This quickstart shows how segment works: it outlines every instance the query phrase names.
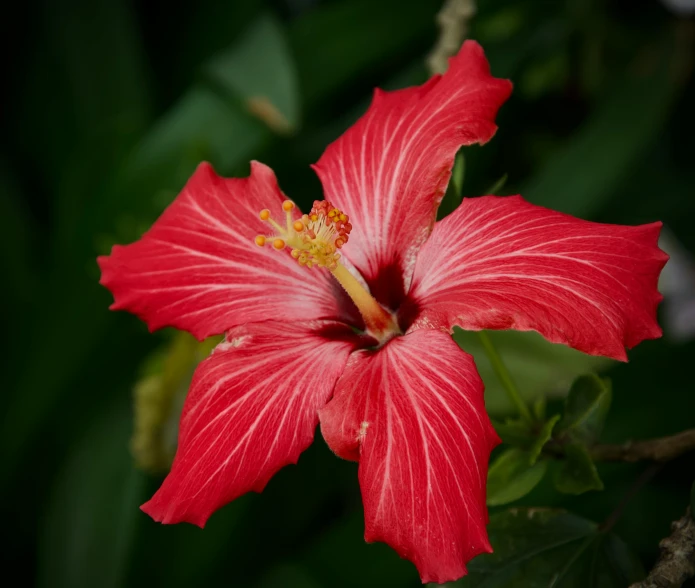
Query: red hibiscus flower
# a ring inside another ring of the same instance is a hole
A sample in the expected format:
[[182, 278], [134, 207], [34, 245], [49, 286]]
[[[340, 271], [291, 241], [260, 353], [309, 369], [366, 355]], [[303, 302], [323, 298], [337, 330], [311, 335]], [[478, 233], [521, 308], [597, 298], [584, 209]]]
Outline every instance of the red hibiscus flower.
[[281, 192], [271, 169], [254, 161], [248, 179], [221, 179], [208, 164], [202, 164], [173, 203], [137, 243], [114, 247], [111, 256], [99, 258], [103, 283], [116, 297], [112, 309], [126, 309], [140, 316], [152, 330], [170, 325], [202, 338], [226, 332], [225, 341], [197, 368], [181, 419], [178, 449], [170, 474], [143, 510], [161, 523], [187, 521], [202, 527], [214, 511], [247, 491], [261, 491], [274, 473], [297, 458], [311, 442], [318, 421], [327, 444], [338, 456], [359, 462], [367, 541], [384, 541], [416, 565], [423, 581], [449, 581], [466, 574], [466, 561], [491, 549], [486, 534], [486, 478], [489, 453], [499, 441], [484, 410], [483, 385], [472, 359], [450, 337], [451, 328], [531, 330], [590, 354], [626, 359], [625, 348], [662, 334], [654, 318], [658, 302], [657, 277], [667, 257], [656, 246], [661, 224], [625, 227], [586, 222], [524, 202], [519, 196], [466, 198], [455, 212], [440, 222], [434, 220], [459, 146], [486, 142], [494, 135], [496, 111], [511, 93], [511, 83], [492, 77], [480, 46], [468, 41], [443, 74], [421, 86], [388, 93], [377, 90], [368, 112], [326, 151], [315, 167], [327, 197], [304, 216]]

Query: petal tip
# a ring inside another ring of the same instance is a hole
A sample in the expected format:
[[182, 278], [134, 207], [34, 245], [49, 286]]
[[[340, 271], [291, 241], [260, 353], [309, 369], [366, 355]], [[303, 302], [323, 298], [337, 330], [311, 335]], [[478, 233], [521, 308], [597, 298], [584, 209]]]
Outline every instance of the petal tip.
[[628, 363], [629, 359], [625, 348], [621, 347], [620, 351], [618, 351], [613, 355], [613, 359], [624, 363]]
[[202, 529], [205, 527], [210, 515], [192, 516], [188, 512], [178, 513], [172, 509], [161, 509], [157, 497], [158, 492], [148, 501], [140, 506], [140, 510], [146, 514], [155, 522], [165, 525], [175, 524], [183, 522], [192, 524]]
[[200, 170], [208, 171], [208, 170], [212, 172], [212, 173], [216, 173], [214, 167], [211, 162], [205, 161], [201, 161], [196, 167], [196, 172]]

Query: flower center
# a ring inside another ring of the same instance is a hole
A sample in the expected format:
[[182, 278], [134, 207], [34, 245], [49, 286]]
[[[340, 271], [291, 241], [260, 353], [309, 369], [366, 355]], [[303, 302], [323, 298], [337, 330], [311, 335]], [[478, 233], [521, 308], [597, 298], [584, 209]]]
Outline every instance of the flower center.
[[302, 266], [309, 268], [315, 266], [324, 267], [330, 271], [354, 302], [363, 317], [368, 332], [382, 343], [401, 332], [393, 316], [380, 305], [357, 278], [339, 261], [341, 256], [338, 251], [347, 243], [352, 226], [347, 215], [327, 201], [315, 201], [311, 211], [297, 220], [293, 220], [294, 203], [287, 199], [282, 205], [286, 218], [284, 227], [273, 219], [268, 209], [261, 210], [259, 214], [261, 220], [268, 222], [276, 231], [275, 236], [258, 235], [255, 239], [255, 243], [262, 247], [268, 244], [279, 251], [290, 247], [292, 257]]

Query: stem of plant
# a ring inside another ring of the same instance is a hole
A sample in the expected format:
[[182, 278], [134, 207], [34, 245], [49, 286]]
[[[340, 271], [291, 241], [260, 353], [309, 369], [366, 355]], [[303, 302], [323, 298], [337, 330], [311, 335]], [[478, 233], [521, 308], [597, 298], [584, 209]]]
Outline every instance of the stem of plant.
[[521, 397], [508, 371], [487, 332], [483, 331], [477, 331], [478, 336], [482, 344], [488, 358], [497, 376], [511, 401], [518, 410], [522, 418], [530, 423], [533, 422], [533, 418], [528, 407]]

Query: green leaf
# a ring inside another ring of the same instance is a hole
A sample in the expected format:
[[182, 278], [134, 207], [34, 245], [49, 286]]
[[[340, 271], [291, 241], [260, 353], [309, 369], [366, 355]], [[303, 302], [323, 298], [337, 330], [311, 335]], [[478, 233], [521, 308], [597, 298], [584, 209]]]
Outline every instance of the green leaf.
[[516, 508], [490, 516], [488, 530], [494, 553], [479, 556], [470, 563], [468, 576], [450, 585], [462, 588], [507, 588], [511, 586], [515, 588], [622, 588], [643, 577], [644, 572], [639, 561], [619, 538], [613, 534], [603, 535], [594, 522], [559, 509]]
[[497, 433], [501, 438], [504, 443], [520, 448], [527, 449], [532, 445], [535, 439], [530, 423], [522, 419], [513, 419], [509, 418], [503, 422], [492, 421], [494, 427]]
[[296, 70], [282, 26], [277, 20], [269, 15], [260, 18], [244, 35], [241, 39], [227, 50], [216, 57], [205, 70], [210, 80], [230, 95], [242, 101], [246, 109], [259, 118], [273, 130], [282, 133], [290, 132], [299, 125], [300, 101]]
[[560, 439], [564, 438], [590, 445], [596, 442], [600, 435], [612, 401], [612, 390], [610, 380], [593, 374], [588, 374], [578, 377], [571, 387], [566, 400], [564, 414], [556, 429], [556, 436]]
[[[532, 402], [541, 397], [564, 395], [576, 377], [586, 372], [599, 370], [611, 364], [611, 360], [587, 355], [563, 345], [550, 343], [534, 332], [489, 331], [488, 335], [501, 355], [515, 382], [522, 396], [527, 402]], [[488, 412], [493, 415], [510, 414], [514, 408], [509, 401], [495, 374], [476, 333], [454, 328], [454, 339], [464, 351], [473, 355], [478, 369], [485, 384], [485, 399]]]
[[541, 453], [544, 446], [550, 439], [555, 425], [561, 417], [559, 415], [555, 415], [545, 422], [541, 428], [529, 449], [529, 454], [530, 464], [533, 465], [537, 460]]
[[491, 465], [488, 472], [487, 493], [487, 503], [490, 507], [509, 503], [526, 495], [538, 484], [545, 474], [547, 467], [547, 461], [540, 461], [530, 466], [530, 456], [528, 452], [513, 448], [501, 454]]
[[545, 420], [546, 409], [547, 405], [547, 397], [539, 397], [533, 404], [533, 413], [536, 419], [541, 420]]
[[554, 485], [558, 491], [569, 494], [580, 494], [592, 490], [603, 490], [604, 486], [586, 447], [579, 443], [572, 443], [564, 445], [564, 458], [554, 476]]
[[53, 588], [89, 588], [96, 586], [116, 588], [125, 585], [125, 576], [137, 520], [141, 515], [138, 506], [144, 499], [144, 476], [134, 469], [127, 449], [130, 432], [130, 411], [120, 405], [114, 410], [108, 410], [98, 418], [77, 446], [59, 475], [46, 516], [38, 554], [38, 585]]

